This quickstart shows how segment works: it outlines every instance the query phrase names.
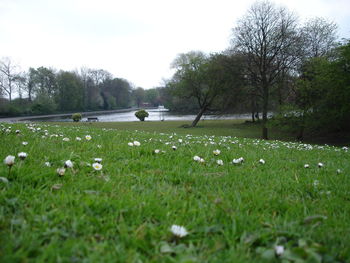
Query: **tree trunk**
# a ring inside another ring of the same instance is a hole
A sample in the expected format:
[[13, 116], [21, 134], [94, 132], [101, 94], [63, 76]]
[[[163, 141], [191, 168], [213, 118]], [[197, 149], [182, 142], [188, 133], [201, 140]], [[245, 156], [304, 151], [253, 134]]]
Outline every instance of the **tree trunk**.
[[191, 127], [195, 127], [202, 116], [206, 110], [206, 107], [203, 107], [203, 109], [202, 107], [194, 120], [191, 125]]
[[262, 138], [266, 140], [268, 139], [268, 130], [266, 126], [267, 125], [267, 121], [268, 105], [268, 87], [265, 85], [264, 84], [263, 91], [263, 99], [262, 116]]

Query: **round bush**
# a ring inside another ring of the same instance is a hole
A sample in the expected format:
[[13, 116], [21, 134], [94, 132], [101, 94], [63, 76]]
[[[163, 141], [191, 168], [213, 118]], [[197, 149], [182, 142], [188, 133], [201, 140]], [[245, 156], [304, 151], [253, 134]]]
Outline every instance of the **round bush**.
[[135, 115], [140, 121], [144, 121], [146, 117], [150, 116], [148, 115], [150, 114], [146, 111], [142, 109], [142, 110], [137, 111], [135, 114]]
[[74, 122], [78, 122], [82, 119], [82, 115], [79, 113], [74, 113], [72, 116], [72, 118]]

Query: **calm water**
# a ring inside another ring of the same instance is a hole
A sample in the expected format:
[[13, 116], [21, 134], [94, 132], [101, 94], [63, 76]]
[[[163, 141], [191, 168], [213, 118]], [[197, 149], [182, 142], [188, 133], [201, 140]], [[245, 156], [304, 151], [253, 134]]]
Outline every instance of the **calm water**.
[[[148, 114], [149, 112], [149, 117], [144, 120], [147, 121], [160, 121], [162, 120], [167, 121], [171, 121], [182, 120], [191, 121], [195, 119], [196, 115], [192, 114], [185, 115], [183, 114], [177, 114], [171, 113], [167, 111], [160, 111], [157, 109], [147, 109]], [[98, 117], [98, 120], [102, 122], [128, 122], [139, 121], [135, 115], [136, 110], [131, 110], [131, 111], [116, 113], [104, 114], [100, 115], [98, 114], [88, 117]], [[252, 115], [248, 114], [228, 114], [224, 115], [203, 115], [201, 119], [202, 120], [229, 119], [250, 119]], [[66, 122], [72, 121], [70, 117], [60, 118], [62, 117], [55, 117], [53, 118], [45, 118], [45, 121], [68, 121]], [[87, 121], [87, 117], [83, 117], [82, 121]], [[39, 118], [38, 118], [37, 121], [44, 120]]]
[[[158, 121], [163, 120], [167, 121], [184, 120], [193, 120], [197, 115], [186, 115], [174, 114], [167, 111], [163, 111], [159, 112], [158, 109], [147, 110], [150, 116], [144, 120], [149, 121]], [[128, 111], [130, 112], [117, 113], [101, 115], [96, 115], [101, 122], [124, 122], [139, 121], [135, 116], [135, 111]], [[227, 115], [204, 115], [203, 119], [235, 119], [250, 118], [250, 114], [231, 114]], [[86, 118], [83, 118], [83, 122], [87, 120]]]

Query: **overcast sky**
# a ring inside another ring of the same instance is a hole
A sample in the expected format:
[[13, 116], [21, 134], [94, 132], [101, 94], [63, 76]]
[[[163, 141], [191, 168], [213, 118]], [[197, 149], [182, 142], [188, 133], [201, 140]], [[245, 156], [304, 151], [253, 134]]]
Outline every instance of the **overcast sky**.
[[[255, 1], [251, 0], [240, 1], [230, 0], [123, 0], [0, 0], [0, 57], [9, 57], [21, 66], [24, 71], [29, 67], [38, 67], [43, 66], [66, 70], [74, 70], [83, 66], [96, 69], [105, 69], [117, 77], [126, 79], [137, 87], [149, 88], [156, 87], [163, 84], [163, 79], [171, 78], [170, 64], [179, 53], [183, 53], [193, 50], [200, 50], [208, 53], [222, 51], [229, 47], [232, 29], [238, 20]], [[276, 0], [275, 3], [283, 5], [299, 16], [301, 22], [308, 18], [318, 16], [326, 18], [339, 24], [339, 37], [350, 38], [350, 0]]]

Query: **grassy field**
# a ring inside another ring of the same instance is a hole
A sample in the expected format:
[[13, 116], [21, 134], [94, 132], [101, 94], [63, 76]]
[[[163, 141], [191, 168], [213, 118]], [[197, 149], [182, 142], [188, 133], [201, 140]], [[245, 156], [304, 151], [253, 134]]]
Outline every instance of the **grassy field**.
[[[348, 148], [302, 144], [278, 141], [264, 141], [240, 137], [255, 137], [253, 128], [250, 134], [244, 129], [233, 132], [231, 127], [223, 127], [220, 132], [214, 123], [211, 131], [207, 121], [205, 128], [187, 129], [179, 128], [175, 122], [160, 126], [156, 123], [146, 127], [140, 121], [126, 125], [103, 123], [73, 125], [21, 124], [0, 124], [0, 156], [3, 160], [10, 155], [16, 156], [13, 167], [3, 163], [0, 168], [0, 262], [349, 262], [350, 256], [349, 214], [350, 158]], [[57, 170], [66, 164], [64, 175], [59, 176]], [[21, 152], [26, 152], [27, 156], [23, 161], [17, 156]], [[185, 227], [178, 231], [174, 225]]]

